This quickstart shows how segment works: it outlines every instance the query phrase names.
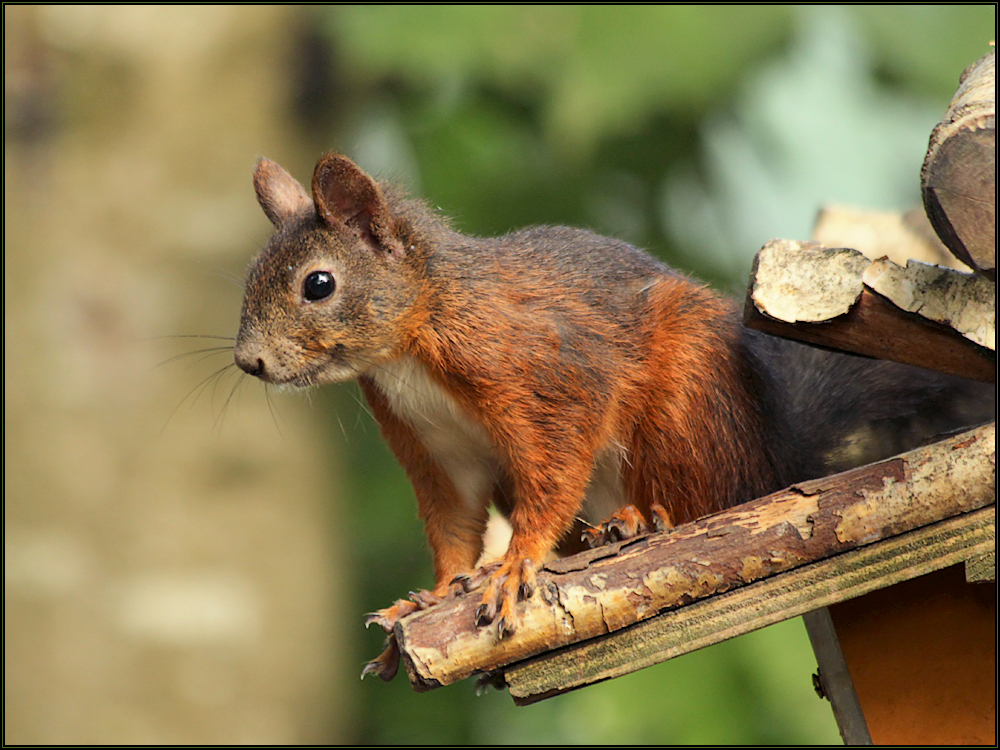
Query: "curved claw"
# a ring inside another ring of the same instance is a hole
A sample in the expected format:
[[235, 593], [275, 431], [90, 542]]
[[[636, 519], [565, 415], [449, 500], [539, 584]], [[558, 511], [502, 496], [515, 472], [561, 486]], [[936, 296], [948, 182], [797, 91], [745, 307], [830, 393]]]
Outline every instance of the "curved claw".
[[404, 600], [399, 600], [390, 607], [367, 614], [365, 621], [366, 628], [372, 624], [376, 624], [386, 633], [391, 634], [394, 626], [397, 621], [419, 609], [418, 605], [412, 601]]
[[411, 591], [408, 595], [410, 601], [417, 605], [417, 611], [422, 611], [442, 602], [444, 599], [430, 591], [426, 590], [420, 590], [415, 592]]
[[368, 674], [374, 674], [380, 677], [385, 682], [391, 681], [396, 674], [399, 666], [400, 654], [395, 637], [391, 636], [387, 639], [385, 649], [380, 655], [365, 665], [362, 671], [361, 676], [362, 681]]
[[386, 632], [388, 633], [392, 631], [392, 626], [386, 617], [382, 613], [384, 611], [366, 613], [364, 624], [366, 629], [372, 624], [376, 624]]
[[497, 623], [497, 638], [502, 641], [506, 637], [513, 635], [516, 629], [516, 625], [514, 621], [510, 620], [506, 617], [500, 617]]
[[620, 541], [626, 541], [656, 531], [663, 531], [674, 527], [668, 512], [660, 503], [653, 503], [650, 509], [651, 524], [634, 505], [627, 505], [617, 510], [601, 526], [585, 528], [581, 536], [582, 541], [592, 548]]
[[594, 549], [601, 546], [607, 542], [606, 536], [604, 531], [601, 527], [589, 526], [581, 532], [580, 541], [589, 549]]
[[415, 612], [424, 610], [441, 602], [443, 598], [427, 590], [422, 590], [415, 592], [409, 592], [408, 599], [402, 599], [397, 601], [390, 607], [370, 613], [365, 618], [365, 628], [372, 624], [377, 624], [387, 633], [392, 633], [395, 623], [401, 619]]
[[492, 603], [484, 602], [477, 608], [475, 615], [475, 622], [478, 627], [483, 627], [490, 624], [493, 620], [496, 614], [495, 610], [492, 605]]
[[451, 587], [460, 587], [462, 593], [468, 593], [479, 588], [493, 575], [499, 570], [502, 564], [503, 560], [494, 560], [486, 563], [470, 573], [457, 575], [450, 582]]
[[536, 587], [536, 573], [537, 567], [533, 560], [527, 557], [504, 562], [489, 576], [481, 604], [476, 611], [476, 625], [482, 627], [496, 621], [497, 635], [500, 640], [516, 632], [517, 620], [515, 612], [516, 603], [532, 596]]
[[659, 532], [668, 530], [674, 527], [671, 517], [665, 507], [659, 503], [653, 503], [650, 508], [653, 518], [652, 524], [654, 531]]
[[475, 588], [471, 574], [461, 574], [454, 577], [449, 583], [449, 590], [448, 597], [454, 597], [461, 593], [468, 593]]

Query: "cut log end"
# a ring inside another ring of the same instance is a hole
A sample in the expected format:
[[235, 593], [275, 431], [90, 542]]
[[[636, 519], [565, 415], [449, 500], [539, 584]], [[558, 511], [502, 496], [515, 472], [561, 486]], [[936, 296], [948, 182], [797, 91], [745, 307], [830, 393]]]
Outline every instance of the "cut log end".
[[991, 51], [967, 70], [942, 122], [932, 132], [921, 176], [922, 197], [928, 218], [944, 244], [958, 258], [994, 282], [996, 278], [995, 207], [996, 184], [995, 163], [995, 52]]

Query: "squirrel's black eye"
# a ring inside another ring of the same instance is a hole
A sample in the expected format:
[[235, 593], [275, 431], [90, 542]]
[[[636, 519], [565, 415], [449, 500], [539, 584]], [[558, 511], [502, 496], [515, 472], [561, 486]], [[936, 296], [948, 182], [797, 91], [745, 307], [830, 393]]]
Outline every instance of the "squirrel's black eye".
[[322, 300], [332, 295], [336, 288], [336, 284], [332, 274], [325, 271], [316, 271], [309, 274], [305, 279], [303, 287], [303, 294], [305, 299], [310, 302]]

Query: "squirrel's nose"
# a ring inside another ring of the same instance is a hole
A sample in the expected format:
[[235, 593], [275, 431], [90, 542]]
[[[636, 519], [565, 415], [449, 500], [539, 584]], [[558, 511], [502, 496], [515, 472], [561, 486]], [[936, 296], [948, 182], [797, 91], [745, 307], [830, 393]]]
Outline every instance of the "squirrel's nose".
[[266, 370], [265, 362], [261, 356], [257, 347], [243, 344], [238, 344], [234, 350], [234, 360], [238, 367], [249, 375], [260, 378], [264, 377]]

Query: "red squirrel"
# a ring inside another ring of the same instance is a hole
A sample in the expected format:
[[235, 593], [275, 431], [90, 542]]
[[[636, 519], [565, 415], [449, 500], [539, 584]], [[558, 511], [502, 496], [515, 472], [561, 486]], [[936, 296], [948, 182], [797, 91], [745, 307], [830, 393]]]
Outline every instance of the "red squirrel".
[[[627, 533], [698, 518], [798, 481], [892, 454], [933, 431], [993, 418], [993, 389], [899, 365], [840, 355], [754, 333], [742, 327], [738, 305], [623, 242], [569, 227], [536, 227], [489, 240], [465, 236], [429, 207], [373, 179], [343, 155], [327, 154], [316, 164], [310, 193], [276, 163], [261, 158], [253, 179], [259, 203], [275, 228], [273, 238], [250, 266], [234, 357], [240, 369], [269, 383], [307, 386], [357, 379], [383, 434], [412, 483], [433, 556], [435, 586], [369, 616], [390, 634], [397, 619], [458, 591], [482, 586], [478, 624], [494, 623], [500, 638], [516, 630], [516, 602], [533, 594], [536, 570], [553, 550], [574, 548], [571, 531], [581, 516], [597, 522], [617, 510], [616, 522], [590, 533], [599, 540], [624, 523]], [[503, 559], [476, 572], [490, 503], [509, 519], [513, 534]], [[391, 647], [365, 669], [390, 679], [398, 660]]]

